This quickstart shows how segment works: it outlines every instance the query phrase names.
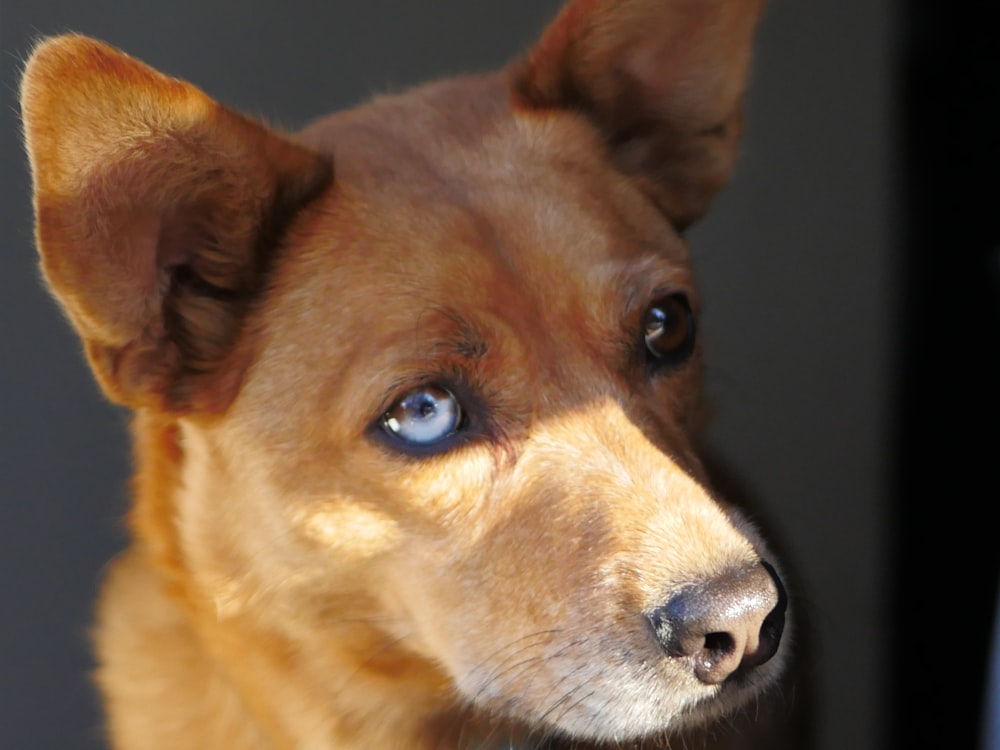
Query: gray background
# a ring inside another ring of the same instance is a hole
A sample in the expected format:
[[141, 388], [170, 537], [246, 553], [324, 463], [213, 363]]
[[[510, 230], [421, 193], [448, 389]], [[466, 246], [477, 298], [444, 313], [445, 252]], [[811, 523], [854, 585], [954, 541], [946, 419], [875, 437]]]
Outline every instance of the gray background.
[[[891, 221], [893, 165], [888, 145], [896, 83], [892, 75], [893, 23], [888, 0], [773, 0], [758, 39], [744, 159], [712, 215], [691, 234], [707, 307], [705, 323], [709, 391], [716, 401], [715, 441], [747, 479], [801, 572], [818, 631], [820, 700], [819, 747], [828, 750], [883, 747], [886, 625], [888, 472], [898, 272]], [[98, 713], [88, 679], [87, 631], [94, 592], [103, 565], [123, 543], [120, 520], [126, 505], [129, 454], [125, 415], [104, 402], [83, 363], [77, 341], [39, 284], [32, 244], [28, 177], [18, 135], [16, 93], [19, 64], [37, 35], [73, 30], [100, 37], [237, 107], [295, 129], [312, 117], [359, 101], [369, 94], [444, 74], [496, 67], [527, 46], [557, 7], [557, 0], [393, 2], [212, 1], [197, 3], [54, 0], [0, 0], [0, 211], [3, 243], [0, 279], [0, 661], [0, 749], [101, 748]]]

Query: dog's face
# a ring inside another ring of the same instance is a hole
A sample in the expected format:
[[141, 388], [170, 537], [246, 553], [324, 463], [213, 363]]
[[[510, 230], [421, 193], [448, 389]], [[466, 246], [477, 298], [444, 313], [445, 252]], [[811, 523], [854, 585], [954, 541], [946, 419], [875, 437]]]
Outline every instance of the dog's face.
[[[686, 586], [753, 565], [766, 554], [748, 525], [709, 496], [690, 442], [698, 395], [697, 301], [684, 244], [665, 218], [586, 141], [594, 137], [569, 116], [528, 114], [491, 122], [489, 139], [466, 146], [452, 141], [438, 151], [410, 141], [402, 127], [383, 149], [348, 149], [337, 165], [351, 187], [305, 212], [292, 232], [301, 236], [276, 274], [270, 303], [259, 314], [259, 355], [219, 431], [239, 474], [252, 478], [241, 497], [255, 496], [261, 515], [240, 520], [230, 544], [241, 547], [239, 559], [221, 566], [220, 579], [231, 580], [255, 564], [262, 568], [243, 596], [252, 596], [285, 564], [282, 576], [306, 579], [284, 604], [301, 612], [298, 595], [309, 596], [340, 577], [368, 576], [361, 588], [376, 598], [388, 629], [422, 654], [441, 663], [464, 695], [585, 736], [597, 730], [619, 737], [662, 727], [694, 704], [723, 691], [748, 688], [700, 684], [689, 663], [665, 658], [645, 618]], [[208, 560], [231, 508], [200, 506]], [[348, 143], [353, 117], [323, 123], [316, 137]], [[359, 115], [377, 122], [410, 122], [404, 108], [387, 117], [376, 110]], [[610, 702], [632, 706], [628, 714], [606, 710]], [[397, 175], [389, 186], [365, 175]], [[779, 661], [748, 680], [766, 680]]]
[[343, 650], [344, 630], [361, 626], [381, 635], [355, 655], [362, 666], [429, 671], [462, 704], [577, 740], [616, 741], [669, 731], [741, 705], [775, 680], [785, 660], [784, 594], [762, 540], [740, 514], [712, 495], [693, 446], [700, 384], [699, 302], [681, 229], [702, 214], [733, 166], [750, 38], [759, 10], [754, 3], [578, 3], [565, 10], [528, 57], [505, 74], [443, 82], [322, 120], [291, 142], [220, 107], [189, 85], [172, 81], [99, 44], [76, 37], [50, 42], [33, 57], [24, 88], [26, 129], [36, 184], [39, 241], [47, 277], [81, 334], [97, 376], [111, 397], [177, 426], [184, 457], [172, 513], [191, 586], [221, 618], [248, 618], [308, 649]]

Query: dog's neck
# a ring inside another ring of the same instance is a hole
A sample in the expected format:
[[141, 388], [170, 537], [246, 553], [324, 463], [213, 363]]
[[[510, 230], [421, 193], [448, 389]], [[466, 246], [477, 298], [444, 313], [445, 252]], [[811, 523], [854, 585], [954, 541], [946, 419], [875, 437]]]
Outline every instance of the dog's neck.
[[[249, 612], [238, 604], [245, 592], [231, 582], [228, 601], [222, 582], [192, 576], [189, 555], [197, 553], [197, 542], [180, 537], [177, 520], [186, 507], [206, 507], [212, 498], [191, 498], [189, 492], [226, 492], [226, 468], [217, 465], [199, 431], [141, 414], [133, 425], [138, 467], [130, 524], [135, 541], [113, 568], [101, 602], [98, 646], [104, 665], [97, 678], [110, 702], [121, 707], [110, 715], [122, 719], [110, 729], [115, 736], [141, 731], [147, 746], [153, 736], [166, 748], [203, 745], [204, 737], [218, 737], [214, 746], [237, 750], [256, 748], [360, 748], [391, 727], [382, 747], [451, 747], [459, 738], [443, 736], [441, 727], [465, 726], [470, 734], [479, 733], [475, 720], [456, 720], [455, 697], [441, 671], [400, 644], [398, 637], [381, 628], [365, 598], [352, 591], [328, 600], [343, 603], [345, 610], [328, 612], [330, 625], [318, 635], [314, 630], [296, 627], [298, 613], [281, 611], [279, 600]], [[212, 482], [188, 482], [184, 477], [215, 471]], [[423, 725], [407, 724], [407, 717], [441, 717]], [[146, 700], [151, 692], [170, 697], [157, 703]], [[113, 693], [128, 684], [129, 695]], [[203, 685], [196, 694], [183, 686]]]

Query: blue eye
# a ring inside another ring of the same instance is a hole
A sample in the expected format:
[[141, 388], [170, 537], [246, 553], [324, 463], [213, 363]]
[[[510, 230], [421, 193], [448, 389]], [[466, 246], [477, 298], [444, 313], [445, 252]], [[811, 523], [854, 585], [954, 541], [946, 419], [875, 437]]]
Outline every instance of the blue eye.
[[454, 433], [460, 428], [462, 420], [462, 410], [456, 398], [447, 390], [438, 386], [429, 385], [415, 390], [395, 402], [382, 418], [381, 425], [384, 431], [414, 446], [430, 446], [443, 440]]

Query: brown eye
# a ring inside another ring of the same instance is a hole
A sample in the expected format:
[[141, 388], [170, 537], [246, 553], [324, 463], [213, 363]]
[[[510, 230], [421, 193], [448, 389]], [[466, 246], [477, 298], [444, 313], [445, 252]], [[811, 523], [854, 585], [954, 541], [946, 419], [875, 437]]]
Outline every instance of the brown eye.
[[644, 339], [647, 355], [647, 361], [655, 365], [676, 365], [687, 359], [693, 351], [695, 332], [695, 320], [686, 296], [680, 293], [675, 293], [664, 297], [654, 302], [647, 311], [644, 321]]

